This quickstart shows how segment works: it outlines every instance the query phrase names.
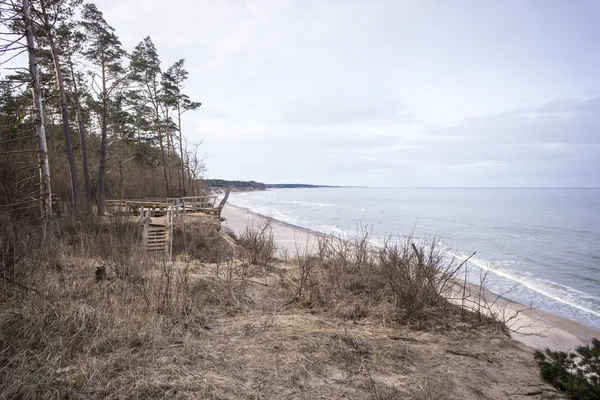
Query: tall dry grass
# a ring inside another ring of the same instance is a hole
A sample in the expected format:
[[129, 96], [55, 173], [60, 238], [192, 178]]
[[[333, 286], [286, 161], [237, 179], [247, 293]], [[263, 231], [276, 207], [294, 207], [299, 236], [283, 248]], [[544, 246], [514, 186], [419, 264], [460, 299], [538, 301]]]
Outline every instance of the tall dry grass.
[[[291, 301], [310, 308], [322, 308], [340, 317], [356, 320], [372, 317], [395, 321], [421, 328], [454, 326], [460, 322], [481, 325], [495, 325], [496, 321], [485, 313], [485, 304], [481, 304], [476, 312], [467, 312], [452, 300], [458, 291], [457, 287], [464, 279], [464, 263], [454, 258], [448, 258], [437, 245], [439, 238], [435, 237], [418, 240], [411, 236], [395, 239], [389, 238], [379, 247], [372, 246], [371, 231], [363, 229], [352, 239], [344, 239], [333, 236], [321, 236], [317, 238], [316, 254], [297, 254], [298, 277]], [[502, 322], [496, 327], [501, 328]]]
[[[157, 349], [167, 349], [171, 346], [184, 346], [187, 338], [202, 331], [206, 320], [206, 306], [224, 301], [222, 294], [215, 291], [208, 279], [192, 279], [187, 269], [165, 262], [164, 257], [145, 254], [137, 245], [137, 222], [121, 218], [106, 220], [94, 218], [86, 220], [59, 220], [47, 224], [45, 231], [39, 223], [23, 224], [2, 223], [0, 235], [0, 394], [6, 398], [86, 398], [85, 393], [93, 393], [96, 399], [121, 392], [123, 398], [135, 398], [143, 394], [136, 385], [137, 378], [127, 371], [127, 360], [154, 363]], [[100, 267], [106, 271], [106, 280], [97, 281], [95, 272]]]

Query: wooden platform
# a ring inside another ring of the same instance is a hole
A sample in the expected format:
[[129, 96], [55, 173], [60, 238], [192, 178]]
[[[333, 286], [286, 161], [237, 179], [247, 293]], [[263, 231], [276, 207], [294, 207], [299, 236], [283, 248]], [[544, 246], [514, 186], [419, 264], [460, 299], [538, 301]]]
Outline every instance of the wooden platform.
[[172, 244], [173, 224], [176, 219], [181, 217], [184, 225], [186, 215], [199, 213], [212, 215], [220, 220], [222, 210], [228, 198], [231, 188], [229, 188], [218, 206], [215, 205], [217, 197], [216, 195], [173, 198], [137, 200], [133, 199], [123, 200], [106, 200], [106, 207], [108, 215], [135, 215], [139, 217], [138, 238], [142, 246], [147, 252], [164, 253], [171, 261], [172, 257]]
[[142, 200], [133, 199], [117, 200], [106, 200], [106, 209], [113, 215], [139, 215], [140, 209], [153, 210], [155, 216], [166, 216], [167, 210], [174, 209], [177, 217], [179, 215], [202, 213], [214, 214], [217, 195], [210, 195], [208, 196], [182, 197], [180, 198], [169, 198], [153, 200], [146, 199]]

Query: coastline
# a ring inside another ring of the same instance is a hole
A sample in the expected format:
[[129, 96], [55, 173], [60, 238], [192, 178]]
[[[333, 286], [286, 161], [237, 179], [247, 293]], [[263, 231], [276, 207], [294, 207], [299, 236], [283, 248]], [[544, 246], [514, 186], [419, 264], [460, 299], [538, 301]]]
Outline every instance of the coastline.
[[[600, 332], [594, 329], [562, 317], [538, 309], [534, 309], [504, 297], [500, 297], [485, 289], [484, 294], [488, 300], [498, 299], [491, 311], [499, 315], [514, 316], [507, 325], [512, 330], [511, 337], [528, 346], [538, 349], [542, 349], [548, 347], [554, 350], [569, 351], [580, 345], [588, 345], [592, 338], [600, 338]], [[277, 220], [272, 218], [272, 229], [275, 240], [281, 251], [290, 256], [300, 253], [313, 251], [317, 236], [323, 235], [323, 233]], [[223, 209], [224, 225], [236, 233], [243, 231], [248, 226], [255, 225], [267, 217], [251, 211], [245, 208], [233, 205], [228, 203]], [[471, 283], [471, 287], [477, 286]]]

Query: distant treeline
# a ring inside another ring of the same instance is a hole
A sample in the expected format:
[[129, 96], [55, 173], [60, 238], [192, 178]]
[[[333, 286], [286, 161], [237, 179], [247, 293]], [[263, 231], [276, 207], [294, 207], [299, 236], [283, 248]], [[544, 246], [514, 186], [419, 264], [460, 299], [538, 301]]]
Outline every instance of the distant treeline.
[[265, 184], [260, 182], [252, 181], [245, 181], [214, 179], [207, 179], [205, 181], [208, 187], [217, 188], [223, 188], [232, 186], [237, 189], [246, 190], [265, 190], [269, 188], [312, 188], [335, 187], [335, 186], [322, 185], [300, 184]]
[[206, 179], [205, 182], [209, 188], [223, 188], [232, 186], [238, 189], [253, 190], [266, 190], [266, 184], [254, 181], [245, 181], [214, 179]]

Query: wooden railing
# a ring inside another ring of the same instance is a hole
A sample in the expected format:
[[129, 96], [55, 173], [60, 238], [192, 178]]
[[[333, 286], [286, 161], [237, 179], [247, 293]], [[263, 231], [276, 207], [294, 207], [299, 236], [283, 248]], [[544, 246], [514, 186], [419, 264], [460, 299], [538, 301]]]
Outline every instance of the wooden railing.
[[207, 213], [211, 214], [215, 207], [217, 195], [208, 195], [206, 196], [196, 196], [147, 200], [149, 199], [135, 199], [113, 200], [106, 200], [106, 206], [110, 213], [114, 215], [120, 214], [121, 215], [128, 214], [139, 215], [140, 209], [153, 210], [154, 216], [161, 216], [166, 215], [168, 209], [174, 208], [176, 217], [180, 214]]

